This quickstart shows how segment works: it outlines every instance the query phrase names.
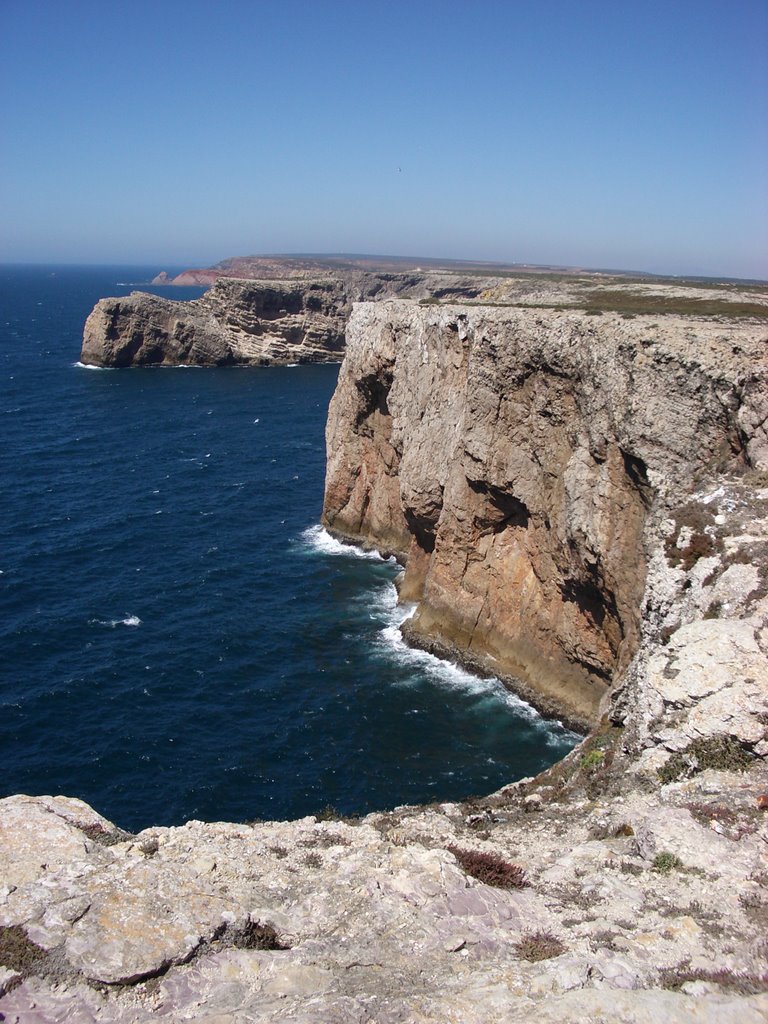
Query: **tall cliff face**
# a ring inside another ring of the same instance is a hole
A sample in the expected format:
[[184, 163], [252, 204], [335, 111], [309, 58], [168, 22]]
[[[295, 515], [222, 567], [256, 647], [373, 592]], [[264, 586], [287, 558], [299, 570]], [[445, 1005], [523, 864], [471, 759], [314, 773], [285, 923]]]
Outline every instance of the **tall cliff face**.
[[[425, 1024], [562, 1024], [581, 1019], [760, 1024], [768, 1018], [765, 929], [768, 891], [768, 405], [765, 327], [666, 317], [629, 320], [558, 312], [419, 307], [400, 302], [356, 307], [330, 421], [326, 523], [338, 533], [410, 554], [402, 595], [420, 601], [413, 632], [425, 643], [437, 636], [493, 666], [522, 672], [539, 700], [591, 715], [613, 667], [623, 665], [640, 642], [595, 733], [552, 769], [479, 799], [370, 814], [359, 820], [188, 824], [128, 835], [76, 798], [12, 796], [0, 801], [0, 1018], [25, 1021], [98, 1020], [107, 1024], [167, 1020], [421, 1021]], [[744, 462], [763, 472], [732, 473]]]
[[453, 654], [506, 678], [539, 707], [583, 726], [593, 721], [615, 671], [626, 666], [637, 645], [645, 571], [644, 536], [648, 517], [690, 488], [696, 474], [722, 463], [765, 460], [765, 378], [760, 367], [760, 328], [665, 317], [663, 323], [551, 311], [415, 306], [409, 302], [357, 305], [348, 327], [348, 348], [327, 424], [328, 466], [323, 522], [338, 535], [397, 551], [408, 560], [400, 595], [419, 604], [404, 629], [415, 643]]

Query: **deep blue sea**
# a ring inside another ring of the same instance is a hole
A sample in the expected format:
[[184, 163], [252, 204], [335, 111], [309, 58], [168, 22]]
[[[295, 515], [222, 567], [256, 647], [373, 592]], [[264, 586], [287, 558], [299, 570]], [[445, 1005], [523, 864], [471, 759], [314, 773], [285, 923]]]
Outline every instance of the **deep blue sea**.
[[[94, 370], [78, 365], [83, 322], [97, 298], [128, 293], [160, 268], [12, 267], [0, 267], [0, 744], [3, 756], [0, 797], [14, 793], [78, 795], [127, 830], [186, 821], [298, 817], [331, 806], [347, 814], [482, 793], [541, 769], [565, 754], [576, 737], [539, 716], [493, 681], [481, 680], [402, 643], [397, 626], [407, 611], [395, 604], [396, 564], [340, 546], [319, 528], [324, 472], [324, 421], [339, 367]], [[179, 299], [198, 297], [200, 289], [144, 288]]]

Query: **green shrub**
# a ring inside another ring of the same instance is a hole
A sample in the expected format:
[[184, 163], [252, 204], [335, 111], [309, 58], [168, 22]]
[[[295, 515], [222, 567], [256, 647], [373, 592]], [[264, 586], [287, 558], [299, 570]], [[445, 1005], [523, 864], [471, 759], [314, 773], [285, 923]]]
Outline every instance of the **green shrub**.
[[605, 752], [601, 749], [593, 749], [580, 760], [581, 768], [588, 772], [592, 772], [603, 765], [605, 758]]
[[676, 855], [669, 852], [663, 852], [656, 855], [653, 862], [653, 870], [660, 874], [668, 874], [673, 870], [680, 870], [684, 866], [682, 861]]

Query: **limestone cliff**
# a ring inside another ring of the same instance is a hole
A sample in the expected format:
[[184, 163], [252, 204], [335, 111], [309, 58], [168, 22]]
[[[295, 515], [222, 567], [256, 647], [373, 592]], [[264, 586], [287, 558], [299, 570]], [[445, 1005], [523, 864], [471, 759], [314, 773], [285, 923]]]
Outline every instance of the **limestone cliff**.
[[417, 273], [369, 273], [352, 271], [325, 278], [296, 277], [284, 280], [271, 279], [262, 281], [220, 277], [202, 298], [187, 303], [136, 291], [126, 298], [104, 298], [98, 302], [86, 321], [80, 359], [85, 364], [114, 367], [185, 364], [206, 366], [253, 365], [339, 361], [343, 352], [345, 327], [354, 301], [405, 294], [421, 299], [436, 292], [450, 296], [474, 297], [481, 291], [482, 281], [442, 274], [436, 277]]
[[695, 477], [713, 466], [765, 461], [765, 370], [762, 325], [728, 325], [666, 316], [663, 322], [569, 312], [387, 303], [357, 305], [347, 330], [347, 352], [326, 429], [329, 456], [323, 521], [339, 536], [398, 552], [408, 562], [400, 595], [419, 604], [405, 631], [413, 642], [450, 653], [507, 679], [537, 706], [583, 726], [593, 722], [615, 671], [625, 668], [637, 646], [644, 579], [646, 519], [668, 500], [689, 490]]
[[343, 292], [337, 281], [257, 282], [220, 279], [203, 298], [190, 302], [177, 302], [136, 291], [126, 298], [108, 298], [100, 300], [86, 321], [81, 357], [83, 363], [104, 366], [205, 364], [213, 366], [339, 360], [343, 346], [346, 315]]
[[229, 823], [194, 822], [127, 835], [78, 799], [16, 796], [0, 801], [0, 1016], [7, 1021], [145, 1024], [156, 1020], [270, 1024], [278, 1019], [303, 1024], [570, 1024], [583, 1020], [681, 1024], [762, 1024], [768, 1017], [768, 659], [768, 489], [755, 474], [703, 489], [648, 534], [649, 565], [639, 648], [622, 680], [623, 688], [594, 735], [551, 770], [478, 800], [369, 815], [361, 820]]

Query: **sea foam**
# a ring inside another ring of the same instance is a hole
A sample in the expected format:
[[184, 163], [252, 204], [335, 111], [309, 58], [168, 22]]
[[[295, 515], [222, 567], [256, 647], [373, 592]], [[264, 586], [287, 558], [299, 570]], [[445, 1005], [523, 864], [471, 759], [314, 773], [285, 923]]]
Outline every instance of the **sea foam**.
[[137, 615], [129, 615], [122, 619], [103, 620], [97, 619], [89, 620], [89, 624], [104, 626], [110, 628], [116, 628], [117, 626], [136, 627], [142, 625], [142, 620]]
[[[409, 646], [403, 638], [401, 625], [416, 612], [416, 603], [399, 604], [397, 590], [393, 583], [385, 582], [367, 592], [364, 599], [369, 609], [370, 618], [384, 624], [375, 641], [379, 650], [406, 670], [406, 679], [395, 685], [419, 685], [426, 677], [432, 684], [498, 702], [542, 732], [547, 743], [558, 744], [566, 737], [578, 738], [559, 722], [544, 719], [534, 707], [511, 691], [497, 677], [481, 677], [429, 652]], [[324, 555], [343, 555], [371, 560], [396, 562], [395, 558], [384, 559], [379, 552], [366, 550], [340, 541], [330, 535], [325, 528], [318, 524], [303, 531], [301, 537], [310, 549]]]
[[378, 634], [378, 644], [383, 648], [411, 674], [406, 680], [396, 685], [417, 685], [425, 677], [438, 686], [473, 695], [501, 704], [518, 716], [525, 719], [539, 731], [548, 745], [560, 744], [565, 737], [575, 742], [580, 738], [557, 721], [547, 720], [531, 705], [508, 689], [497, 677], [481, 677], [447, 660], [423, 650], [409, 646], [404, 639], [401, 630], [402, 624], [414, 615], [417, 607], [415, 603], [398, 604], [396, 587], [389, 583], [372, 603], [372, 607], [383, 611], [388, 623]]
[[343, 555], [381, 562], [384, 561], [395, 562], [394, 557], [385, 558], [376, 550], [367, 550], [352, 544], [342, 542], [333, 537], [319, 523], [302, 531], [301, 537], [310, 549], [324, 555]]

